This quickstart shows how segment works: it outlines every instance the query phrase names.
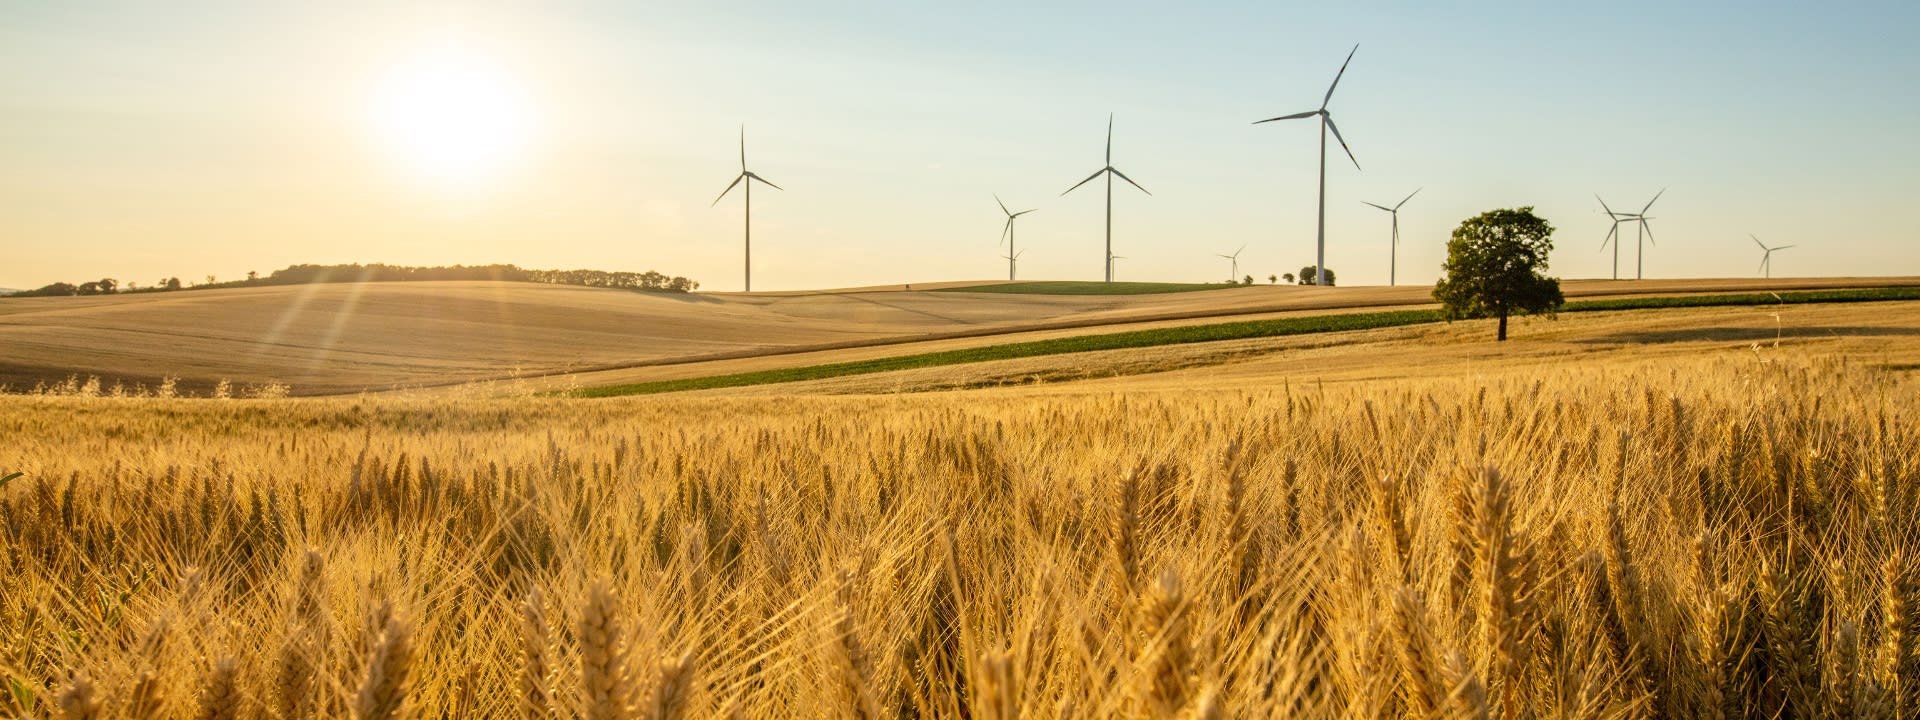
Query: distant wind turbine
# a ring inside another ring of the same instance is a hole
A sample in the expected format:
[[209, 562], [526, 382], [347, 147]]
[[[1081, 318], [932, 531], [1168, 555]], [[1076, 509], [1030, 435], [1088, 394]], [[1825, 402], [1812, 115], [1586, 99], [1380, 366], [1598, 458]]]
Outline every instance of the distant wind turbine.
[[1109, 259], [1106, 270], [1106, 282], [1113, 282], [1111, 231], [1112, 227], [1112, 178], [1116, 175], [1146, 194], [1152, 194], [1112, 165], [1112, 141], [1113, 115], [1110, 113], [1106, 150], [1106, 166], [1062, 193], [1062, 196], [1104, 174], [1107, 176], [1106, 201], [1106, 254]]
[[1615, 213], [1596, 193], [1596, 198], [1612, 221], [1612, 225], [1607, 235], [1603, 240], [1600, 250], [1604, 252], [1609, 244], [1613, 244], [1613, 272], [1612, 279], [1619, 280], [1618, 264], [1619, 258], [1618, 228], [1622, 223], [1637, 222], [1638, 216], [1631, 213]]
[[1638, 223], [1640, 241], [1637, 248], [1636, 265], [1636, 280], [1642, 279], [1644, 252], [1645, 243], [1653, 241], [1653, 236], [1649, 223], [1652, 218], [1645, 214], [1664, 192], [1664, 188], [1646, 204], [1640, 212], [1634, 215], [1634, 221]]
[[[1316, 251], [1316, 268], [1326, 268], [1324, 253], [1325, 240], [1326, 134], [1331, 131], [1358, 170], [1360, 167], [1332, 120], [1327, 106], [1333, 93], [1358, 47], [1356, 43], [1330, 86], [1319, 109], [1257, 121], [1253, 124], [1318, 116], [1321, 121], [1318, 229]], [[1326, 285], [1328, 279], [1324, 273], [1316, 273], [1316, 284]]]
[[740, 139], [741, 171], [709, 207], [714, 206], [736, 186], [744, 184], [743, 191], [744, 195], [745, 275], [744, 287], [746, 292], [751, 292], [751, 187], [754, 180], [779, 190], [783, 189], [747, 169], [744, 141], [744, 125], [742, 125]]
[[1117, 265], [1116, 261], [1126, 259], [1126, 256], [1108, 255], [1107, 269], [1109, 282], [1113, 281], [1116, 275]]
[[1009, 254], [1001, 256], [1009, 261], [1009, 280], [1014, 280], [1016, 266], [1018, 258], [1025, 253], [1024, 251], [1014, 252], [1009, 251]]
[[1750, 234], [1750, 238], [1764, 251], [1763, 259], [1759, 266], [1759, 270], [1763, 271], [1765, 277], [1770, 279], [1770, 263], [1771, 253], [1775, 251], [1795, 247], [1795, 245], [1786, 245], [1774, 247], [1769, 247], [1757, 239], [1757, 237]]
[[1031, 209], [1016, 212], [1010, 211], [996, 195], [995, 200], [1007, 217], [1001, 240], [1007, 247], [1008, 255], [1004, 256], [1009, 262], [1009, 281], [1013, 281], [1015, 277], [1015, 260], [1018, 256], [1014, 244], [1014, 231], [1015, 219], [1020, 216], [1035, 211]]
[[1390, 286], [1396, 285], [1397, 263], [1398, 228], [1397, 212], [1403, 206], [1414, 196], [1424, 188], [1419, 188], [1391, 208], [1365, 201], [1363, 203], [1378, 209], [1389, 212], [1392, 216], [1392, 231], [1390, 251]]
[[1232, 254], [1218, 254], [1215, 256], [1231, 260], [1231, 268], [1229, 279], [1230, 282], [1237, 282], [1240, 276], [1237, 266], [1237, 261], [1238, 255], [1242, 253], [1247, 245], [1243, 245]]

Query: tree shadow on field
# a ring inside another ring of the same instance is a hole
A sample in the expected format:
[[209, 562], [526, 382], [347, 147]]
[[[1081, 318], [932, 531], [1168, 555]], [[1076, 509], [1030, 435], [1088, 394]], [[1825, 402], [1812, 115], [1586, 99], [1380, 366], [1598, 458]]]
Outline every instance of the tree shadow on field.
[[1778, 338], [1885, 337], [1920, 336], [1920, 328], [1885, 327], [1814, 326], [1810, 327], [1747, 327], [1691, 328], [1612, 333], [1573, 341], [1584, 344], [1653, 344], [1687, 342], [1751, 342], [1768, 341]]

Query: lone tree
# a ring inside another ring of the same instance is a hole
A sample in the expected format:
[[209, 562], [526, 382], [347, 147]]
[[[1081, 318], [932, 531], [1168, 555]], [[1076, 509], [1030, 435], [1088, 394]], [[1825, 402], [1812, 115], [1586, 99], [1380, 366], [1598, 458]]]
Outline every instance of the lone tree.
[[1453, 231], [1443, 269], [1445, 276], [1436, 285], [1432, 296], [1442, 304], [1445, 319], [1498, 317], [1498, 341], [1507, 339], [1507, 316], [1516, 313], [1552, 315], [1564, 302], [1558, 279], [1541, 274], [1548, 264], [1553, 227], [1529, 207], [1493, 210], [1467, 220]]

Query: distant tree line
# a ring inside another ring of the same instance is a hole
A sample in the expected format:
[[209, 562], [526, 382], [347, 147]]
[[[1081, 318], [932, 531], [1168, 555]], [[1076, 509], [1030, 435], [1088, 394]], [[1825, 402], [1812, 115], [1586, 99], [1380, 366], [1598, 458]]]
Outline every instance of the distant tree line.
[[162, 278], [153, 285], [142, 287], [108, 278], [77, 284], [58, 282], [36, 289], [17, 292], [11, 296], [67, 296], [279, 285], [350, 282], [431, 281], [466, 280], [515, 281], [631, 290], [685, 293], [699, 288], [698, 282], [679, 276], [668, 276], [654, 271], [638, 272], [587, 270], [543, 270], [525, 269], [509, 264], [436, 266], [428, 267], [375, 264], [324, 265], [302, 264], [275, 271], [265, 277], [249, 271], [247, 279], [221, 282], [210, 274], [202, 284], [186, 285], [177, 277]]

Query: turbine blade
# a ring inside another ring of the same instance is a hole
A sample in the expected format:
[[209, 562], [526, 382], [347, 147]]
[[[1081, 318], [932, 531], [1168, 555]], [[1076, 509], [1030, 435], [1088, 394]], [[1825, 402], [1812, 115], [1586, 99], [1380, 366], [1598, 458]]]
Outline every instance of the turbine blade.
[[719, 196], [710, 204], [710, 207], [714, 206], [729, 193], [736, 186], [740, 184], [748, 175], [744, 172], [735, 178]]
[[1243, 252], [1246, 247], [1246, 244], [1243, 244], [1232, 256], [1237, 259], [1237, 256]]
[[1109, 124], [1106, 146], [1106, 162], [1110, 167], [1111, 163], [1111, 155], [1114, 115], [1110, 111]]
[[1003, 226], [1003, 232], [1000, 238], [1000, 244], [1005, 244], [1008, 236], [1012, 231], [1013, 223], [1013, 218], [1009, 217]]
[[1329, 115], [1326, 115], [1325, 120], [1328, 127], [1332, 132], [1355, 166], [1357, 171], [1361, 169], [1356, 158], [1355, 158]]
[[1012, 213], [1007, 208], [1004, 204], [1004, 202], [999, 199], [995, 193], [994, 197], [997, 203], [1003, 211], [1005, 213], [1012, 217]]
[[1657, 195], [1644, 206], [1640, 214], [1644, 215], [1659, 198], [1664, 194], [1665, 188], [1663, 188]]
[[1607, 234], [1600, 247], [1603, 252], [1609, 243], [1609, 242], [1613, 241], [1617, 232], [1619, 223], [1616, 221]]
[[1108, 170], [1108, 168], [1103, 168], [1061, 193], [1062, 196], [1100, 176], [1100, 175]]
[[1774, 251], [1795, 247], [1797, 245], [1793, 245], [1789, 245], [1781, 246], [1769, 249], [1770, 251]]
[[1754, 241], [1756, 245], [1760, 247], [1764, 250], [1769, 250], [1762, 242], [1757, 239], [1757, 236], [1750, 234], [1750, 238]]
[[1109, 167], [1108, 169], [1116, 175], [1130, 184], [1139, 189], [1144, 193], [1151, 195], [1151, 193], [1137, 183], [1133, 181], [1122, 172], [1114, 168]]
[[1411, 193], [1393, 208], [1396, 210], [1403, 206], [1422, 190], [1425, 188], [1420, 188]]
[[744, 146], [744, 124], [742, 124], [740, 128], [740, 153], [741, 169], [743, 173], [746, 171], [746, 156]]
[[1323, 110], [1327, 107], [1331, 97], [1344, 74], [1344, 72], [1357, 50], [1358, 45], [1356, 44], [1345, 60], [1325, 96], [1321, 108]]
[[1602, 198], [1596, 194], [1595, 197], [1600, 203], [1607, 214], [1611, 217], [1617, 217], [1615, 213], [1607, 205]]
[[1756, 269], [1756, 271], [1762, 271], [1766, 269], [1770, 258], [1771, 249], [1767, 253], [1763, 254], [1763, 261]]
[[1385, 211], [1392, 212], [1396, 209], [1394, 208], [1390, 208], [1377, 204], [1362, 200], [1363, 204]]
[[1640, 222], [1642, 229], [1646, 234], [1648, 241], [1653, 244], [1658, 245], [1655, 241], [1653, 232], [1647, 218], [1642, 218]]
[[761, 182], [778, 190], [784, 190], [783, 188], [751, 172], [745, 172], [744, 175], [752, 180]]
[[1030, 213], [1034, 211], [1034, 209], [1029, 209], [1010, 214], [1012, 218], [1013, 217], [1018, 217]]
[[1252, 124], [1259, 124], [1276, 121], [1305, 118], [1317, 115], [1321, 112], [1316, 110], [1303, 112], [1256, 121]]

